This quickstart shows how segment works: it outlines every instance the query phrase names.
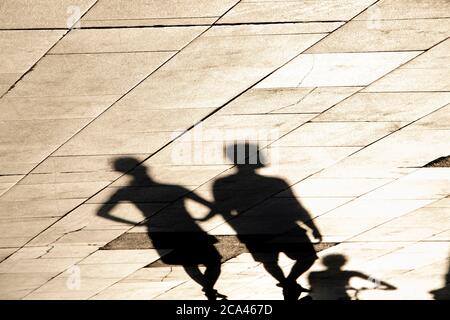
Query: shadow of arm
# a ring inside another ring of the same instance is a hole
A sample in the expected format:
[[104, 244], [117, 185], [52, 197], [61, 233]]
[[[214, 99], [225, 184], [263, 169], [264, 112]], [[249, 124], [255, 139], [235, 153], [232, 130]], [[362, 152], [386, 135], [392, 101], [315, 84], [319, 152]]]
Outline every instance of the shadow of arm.
[[322, 240], [322, 236], [318, 228], [305, 208], [301, 207], [300, 214], [298, 218], [299, 221], [310, 229], [314, 238], [318, 241], [321, 242]]
[[396, 290], [397, 288], [391, 284], [389, 284], [389, 283], [365, 274], [361, 272], [355, 272], [354, 276], [357, 277], [364, 279], [375, 284], [375, 288], [373, 289], [392, 290]]
[[214, 204], [199, 196], [199, 195], [192, 191], [186, 195], [186, 197], [203, 205], [212, 209], [213, 205]]
[[233, 217], [233, 216], [230, 211], [231, 210], [226, 210], [223, 205], [221, 205], [216, 202], [211, 202], [201, 197], [197, 194], [195, 192], [191, 192], [186, 196], [190, 199], [202, 204], [210, 209], [210, 210], [207, 215], [202, 218], [195, 219], [195, 220], [200, 221], [206, 221], [210, 219], [216, 215], [217, 214], [222, 214], [225, 219]]
[[121, 192], [120, 190], [118, 191], [112, 195], [109, 200], [104, 203], [99, 209], [97, 212], [97, 215], [103, 218], [111, 220], [115, 222], [129, 224], [134, 225], [137, 223], [130, 220], [115, 216], [111, 214], [112, 209], [116, 206], [121, 199]]

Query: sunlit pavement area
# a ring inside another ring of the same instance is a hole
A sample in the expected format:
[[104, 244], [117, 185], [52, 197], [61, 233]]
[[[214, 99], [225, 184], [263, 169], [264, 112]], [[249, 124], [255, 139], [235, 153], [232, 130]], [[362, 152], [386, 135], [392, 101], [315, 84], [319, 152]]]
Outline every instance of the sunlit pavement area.
[[[136, 240], [147, 237], [142, 208], [174, 226], [179, 224], [173, 216], [182, 201], [195, 219], [208, 214], [208, 207], [182, 197], [191, 191], [211, 202], [213, 181], [235, 172], [234, 163], [219, 155], [227, 142], [242, 138], [254, 141], [272, 161], [258, 170], [260, 175], [282, 178], [292, 191], [260, 192], [246, 212], [272, 211], [275, 220], [297, 200], [306, 208], [323, 237], [318, 261], [298, 279], [314, 299], [334, 299], [343, 288], [351, 299], [449, 299], [450, 211], [450, 99], [450, 0], [286, 0], [135, 0], [1, 0], [0, 13], [0, 299], [205, 299], [201, 286], [186, 274], [181, 266], [159, 263], [161, 252]], [[248, 251], [238, 250], [222, 263], [222, 272], [215, 288], [230, 299], [283, 299], [281, 288]], [[115, 160], [125, 157], [136, 159], [140, 166], [157, 182], [181, 186], [178, 194], [142, 183], [128, 191], [140, 200], [111, 202], [111, 195], [130, 184], [130, 176], [114, 169]], [[222, 216], [198, 222], [204, 231], [224, 239], [232, 239], [230, 248], [239, 245], [234, 231]], [[98, 216], [99, 209], [110, 206], [114, 215], [135, 221], [135, 226]], [[287, 273], [294, 262], [282, 254], [279, 262]], [[381, 280], [396, 288], [384, 291], [378, 287]]]

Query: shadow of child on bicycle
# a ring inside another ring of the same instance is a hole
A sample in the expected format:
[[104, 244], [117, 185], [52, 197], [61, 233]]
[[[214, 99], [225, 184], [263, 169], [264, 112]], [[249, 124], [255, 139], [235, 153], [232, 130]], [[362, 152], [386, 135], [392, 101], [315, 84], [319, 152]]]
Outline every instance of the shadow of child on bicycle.
[[[343, 266], [346, 264], [347, 260], [345, 256], [338, 254], [331, 254], [322, 258], [322, 263], [327, 269], [323, 271], [319, 271], [311, 272], [308, 278], [311, 289], [310, 296], [316, 300], [358, 300], [358, 293], [363, 290], [377, 289], [378, 290], [394, 290], [397, 288], [386, 282], [376, 279], [358, 271], [350, 270], [342, 270]], [[365, 280], [371, 284], [371, 288], [365, 287], [357, 289], [350, 286], [350, 280], [353, 278], [359, 278]], [[353, 292], [350, 296], [349, 292]]]

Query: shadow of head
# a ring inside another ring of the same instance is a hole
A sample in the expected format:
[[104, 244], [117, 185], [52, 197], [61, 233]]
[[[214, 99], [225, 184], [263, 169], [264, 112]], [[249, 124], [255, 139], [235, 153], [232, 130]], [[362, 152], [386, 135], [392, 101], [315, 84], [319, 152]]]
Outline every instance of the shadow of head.
[[145, 173], [146, 169], [141, 163], [138, 159], [131, 157], [122, 157], [114, 160], [113, 164], [114, 170], [125, 174], [134, 175], [132, 176], [140, 175], [143, 173]]
[[343, 255], [339, 254], [331, 254], [322, 258], [322, 264], [328, 268], [330, 270], [340, 270], [346, 263], [347, 262], [347, 258]]
[[227, 158], [232, 161], [235, 166], [240, 170], [254, 170], [265, 167], [266, 161], [265, 157], [259, 149], [259, 145], [255, 143], [241, 142], [235, 142], [234, 144], [225, 146], [225, 151]]

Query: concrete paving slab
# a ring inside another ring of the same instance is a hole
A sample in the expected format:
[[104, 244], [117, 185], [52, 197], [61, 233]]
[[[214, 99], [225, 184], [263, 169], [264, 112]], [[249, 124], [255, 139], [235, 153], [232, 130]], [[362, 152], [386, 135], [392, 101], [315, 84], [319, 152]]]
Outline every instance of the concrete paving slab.
[[[448, 103], [450, 99], [450, 94], [447, 92], [410, 92], [406, 93], [396, 92], [370, 93], [360, 92], [343, 101], [337, 105], [318, 116], [314, 121], [414, 121], [435, 111]], [[435, 122], [446, 122], [444, 121], [432, 121]]]
[[20, 247], [28, 242], [31, 239], [28, 237], [7, 237], [3, 238], [0, 238], [0, 244], [3, 248]]
[[278, 109], [274, 109], [271, 113], [291, 113], [314, 112], [323, 112], [350, 96], [361, 89], [363, 87], [317, 87], [310, 92], [299, 101], [294, 104], [290, 105], [285, 105]]
[[[398, 288], [395, 295], [392, 291], [393, 300], [396, 297], [405, 297], [404, 300], [411, 300], [415, 299], [414, 296], [418, 296], [421, 299], [426, 299], [430, 300], [435, 299], [442, 299], [441, 297], [434, 293], [435, 292], [443, 287], [445, 288], [445, 278], [448, 271], [448, 259], [431, 263], [425, 267], [421, 267], [392, 278], [392, 280], [397, 284]], [[360, 296], [366, 299], [371, 299], [372, 295], [368, 295], [369, 292], [365, 292]], [[417, 294], [412, 294], [412, 290], [417, 290]]]
[[21, 219], [21, 218], [58, 217], [62, 216], [69, 210], [81, 203], [80, 199], [64, 199], [50, 200], [47, 199], [43, 200], [38, 200], [32, 201], [28, 200], [24, 201], [0, 201], [0, 209], [3, 213], [2, 218]]
[[291, 185], [305, 178], [337, 163], [360, 149], [360, 147], [274, 147], [269, 149], [269, 159], [273, 159], [270, 166], [260, 169], [260, 173], [263, 175], [276, 176], [283, 178]]
[[373, 260], [366, 264], [366, 267], [375, 270], [375, 266], [376, 264], [380, 273], [384, 270], [389, 270], [396, 271], [399, 273], [409, 271], [427, 266], [433, 263], [441, 261], [448, 258], [448, 244], [440, 242], [419, 242], [406, 246], [399, 250]]
[[[201, 119], [209, 115], [215, 109], [209, 108], [204, 108], [184, 109], [185, 117], [179, 117], [179, 109], [152, 110], [141, 106], [131, 106], [123, 106], [119, 107], [113, 106], [103, 115], [96, 120], [94, 125], [90, 128], [86, 128], [85, 132], [94, 136], [99, 135], [102, 131], [115, 132], [128, 132], [139, 133], [162, 132], [168, 132], [173, 133], [179, 131], [183, 131], [197, 123]], [[120, 121], [126, 117], [127, 121]]]
[[291, 87], [298, 87], [361, 86], [367, 85], [412, 59], [420, 53], [420, 51], [412, 51], [410, 52], [381, 52], [359, 53], [334, 53], [312, 54], [302, 54], [259, 84], [256, 88]]
[[[32, 174], [52, 174], [75, 173], [88, 172], [92, 174], [96, 172], [105, 172], [114, 171], [114, 161], [120, 156], [95, 155], [97, 156], [87, 156], [53, 157], [49, 157], [32, 171]], [[129, 154], [139, 161], [145, 159], [145, 156], [140, 154]], [[132, 169], [132, 166], [125, 168], [126, 169]]]
[[1, 73], [0, 76], [0, 94], [3, 95], [8, 91], [11, 87], [22, 75], [21, 73]]
[[145, 281], [141, 282], [120, 282], [113, 285], [107, 288], [89, 299], [96, 300], [147, 300], [152, 299], [161, 294], [168, 291], [173, 289], [178, 286], [183, 282], [181, 281], [176, 281], [152, 282]]
[[[0, 59], [5, 62], [0, 65], [0, 94], [3, 94], [22, 76], [64, 35], [65, 31], [60, 30], [0, 30], [0, 44], [2, 51], [0, 54]], [[2, 13], [0, 13], [0, 29], [2, 24], [2, 20], [6, 18], [6, 13], [4, 10], [8, 11], [8, 7], [12, 7], [15, 5], [12, 2], [8, 1], [2, 5]]]
[[293, 146], [298, 147], [298, 146], [311, 147], [316, 146], [339, 147], [363, 147], [389, 134], [398, 130], [403, 124], [399, 122], [310, 122], [300, 127], [274, 143], [274, 147], [280, 146], [285, 147]]
[[434, 235], [450, 229], [449, 219], [450, 213], [450, 209], [444, 210], [441, 208], [420, 208], [420, 209], [377, 227], [351, 239], [354, 241], [373, 241], [377, 239], [382, 239], [385, 241], [420, 241], [431, 237]]
[[186, 0], [178, 0], [167, 4], [156, 1], [137, 0], [131, 5], [126, 1], [121, 0], [105, 1], [102, 0], [81, 19], [82, 26], [89, 27], [96, 27], [100, 26], [107, 27], [134, 26], [184, 25], [196, 25], [211, 24], [236, 3], [236, 0], [231, 0], [221, 1], [217, 0], [211, 1], [199, 1], [194, 3]]
[[[2, 138], [0, 163], [5, 164], [0, 171], [1, 174], [14, 174], [27, 173], [38, 163], [44, 159], [48, 152], [55, 150], [66, 138], [74, 134], [84, 125], [88, 122], [88, 119], [63, 119], [59, 120], [40, 120], [18, 121], [1, 121], [1, 125], [0, 130]], [[48, 130], [50, 126], [53, 130]], [[10, 162], [14, 166], [9, 166]]]
[[22, 219], [2, 219], [0, 228], [1, 232], [0, 239], [1, 243], [1, 247], [16, 247], [20, 246], [24, 244], [29, 240], [40, 233], [41, 231], [49, 226], [57, 220], [56, 218], [26, 218]]
[[158, 300], [173, 300], [171, 299], [180, 300], [184, 300], [182, 299], [191, 300], [204, 300], [205, 297], [199, 285], [193, 281], [187, 281], [175, 287], [174, 290], [170, 290], [162, 293], [154, 297], [153, 299]]
[[415, 0], [411, 1], [405, 0], [396, 1], [392, 0], [382, 0], [375, 4], [356, 18], [354, 20], [362, 20], [393, 19], [400, 16], [405, 19], [435, 18], [447, 18], [446, 13], [450, 7], [447, 1], [443, 0], [429, 0], [425, 1]]
[[52, 278], [52, 273], [37, 273], [31, 272], [29, 273], [4, 273], [0, 274], [0, 284], [1, 282], [0, 290], [2, 297], [7, 300], [16, 300], [21, 299], [38, 287], [44, 284]]
[[[367, 179], [343, 178], [339, 179], [329, 178], [315, 178], [314, 176], [301, 181], [290, 188], [294, 193], [300, 197], [319, 197], [317, 198], [326, 197], [357, 197], [380, 187], [392, 181], [391, 179]], [[282, 197], [287, 196], [287, 192], [281, 192], [277, 197]]]
[[250, 89], [225, 106], [225, 107], [218, 111], [218, 114], [265, 114], [281, 108], [296, 104], [297, 102], [301, 100], [315, 88], [268, 88], [266, 89]]
[[35, 4], [31, 6], [28, 0], [5, 0], [2, 4], [2, 11], [0, 17], [0, 29], [26, 29], [49, 28], [70, 28], [74, 26], [81, 17], [95, 2], [95, 0], [52, 0], [46, 1], [38, 0]]
[[231, 10], [222, 18], [217, 23], [245, 23], [268, 22], [280, 21], [284, 22], [301, 21], [342, 21], [349, 20], [375, 2], [371, 0], [365, 0], [356, 3], [351, 1], [344, 1], [338, 4], [333, 1], [327, 1], [320, 3], [312, 1], [301, 1], [303, 2], [293, 1], [286, 2], [280, 1], [244, 1], [240, 3]]
[[70, 199], [82, 199], [90, 195], [97, 190], [106, 186], [106, 182], [92, 182], [90, 183], [67, 183], [45, 184], [17, 184], [9, 190], [9, 192], [3, 196], [1, 202], [6, 201], [22, 201], [47, 200]]
[[172, 140], [174, 133], [170, 132], [118, 132], [113, 135], [107, 132], [103, 132], [95, 136], [88, 131], [79, 133], [76, 138], [71, 139], [54, 153], [55, 156], [91, 156], [100, 154], [103, 155], [113, 155], [117, 157], [117, 155], [144, 154], [150, 155]]
[[317, 177], [330, 178], [344, 178], [348, 177], [355, 178], [383, 179], [395, 179], [399, 178], [416, 170], [415, 168], [402, 168], [390, 167], [388, 168], [381, 165], [374, 164], [362, 165], [356, 165], [359, 163], [350, 159], [348, 160], [344, 160], [341, 162], [329, 167], [318, 173], [317, 172]]
[[[100, 242], [102, 246], [130, 228], [131, 226], [101, 218], [95, 214], [102, 205], [90, 205], [86, 204], [79, 207], [67, 215], [37, 237], [30, 243], [33, 245], [48, 245], [58, 241], [61, 243], [69, 243], [71, 242], [83, 244], [94, 244], [90, 242]], [[136, 219], [136, 224], [144, 219], [142, 213], [132, 205], [124, 203], [111, 208], [111, 213], [120, 217], [126, 218], [131, 220]], [[145, 208], [146, 212], [155, 212], [162, 208], [162, 204], [143, 204], [141, 207]], [[83, 243], [82, 236], [87, 237]]]
[[[98, 172], [94, 173], [84, 172], [69, 172], [57, 173], [59, 172], [52, 173], [32, 174], [28, 174], [25, 178], [20, 181], [20, 185], [52, 184], [57, 185], [65, 182], [70, 183], [84, 183], [88, 184], [94, 182], [102, 182], [109, 183], [115, 180], [119, 176], [116, 172], [110, 171], [105, 172]], [[58, 189], [58, 186], [54, 187]]]
[[447, 241], [447, 243], [450, 239], [450, 230], [449, 230], [442, 232], [432, 236], [433, 237], [428, 238], [427, 241]]
[[0, 251], [0, 261], [2, 261], [7, 258], [7, 257], [18, 249], [19, 248], [1, 248]]
[[385, 199], [375, 200], [364, 199], [360, 198], [348, 203], [313, 220], [320, 228], [325, 242], [340, 242], [351, 238], [369, 229], [373, 228], [390, 220], [408, 213], [432, 202], [432, 200], [389, 200]]
[[[73, 183], [79, 183], [104, 182], [109, 183], [113, 181], [120, 176], [118, 173], [114, 171], [100, 170], [96, 172], [95, 171], [89, 172], [89, 170], [80, 172], [77, 172], [75, 168], [73, 172], [68, 171], [64, 172], [59, 171], [55, 167], [54, 172], [38, 173], [30, 173], [18, 183], [21, 185], [52, 184]], [[45, 159], [41, 164], [46, 163]], [[63, 157], [53, 157], [56, 158], [65, 158]], [[36, 168], [38, 169], [40, 166], [39, 164]]]
[[373, 199], [379, 198], [388, 199], [440, 199], [446, 197], [450, 192], [449, 180], [450, 168], [422, 168], [393, 182], [373, 191], [365, 197]]
[[291, 114], [261, 115], [219, 115], [206, 119], [201, 125], [198, 131], [194, 131], [194, 134], [184, 138], [190, 141], [223, 141], [225, 145], [229, 144], [235, 141], [257, 141], [259, 147], [261, 148], [309, 121], [316, 115], [312, 114]]
[[[414, 91], [449, 91], [450, 87], [446, 75], [448, 73], [446, 69], [415, 69], [404, 68], [392, 74], [388, 77], [373, 85], [373, 87], [367, 88], [367, 92], [374, 91], [403, 91], [407, 92]], [[403, 78], [403, 82], [399, 81]]]
[[[94, 230], [82, 230], [76, 231], [61, 235], [60, 233], [55, 235], [59, 237], [55, 240], [51, 239], [55, 244], [62, 245], [70, 246], [79, 245], [85, 245], [96, 246], [100, 247], [105, 245], [125, 232], [127, 228], [120, 229], [114, 228], [116, 229], [110, 228], [112, 229]], [[30, 242], [30, 244], [35, 245], [45, 244], [49, 242], [47, 237], [54, 236], [53, 230], [49, 229], [49, 233], [41, 234]]]
[[120, 264], [146, 263], [150, 263], [156, 260], [160, 257], [154, 249], [148, 249], [146, 250], [99, 250], [90, 255], [80, 262], [79, 265]]
[[0, 195], [7, 192], [15, 183], [24, 177], [23, 175], [6, 175], [4, 176], [0, 176]]
[[450, 207], [450, 199], [447, 195], [447, 197], [434, 202], [428, 205], [428, 207], [445, 208], [446, 208]]
[[319, 113], [331, 107], [352, 94], [362, 88], [354, 87], [334, 87], [332, 88], [322, 87], [320, 88], [294, 88], [252, 89], [243, 94], [220, 110], [218, 114], [263, 114], [272, 113]]
[[277, 23], [251, 24], [234, 24], [230, 25], [224, 24], [217, 24], [213, 25], [210, 32], [208, 32], [208, 36], [226, 36], [253, 35], [257, 35], [300, 34], [325, 33], [332, 32], [344, 24], [344, 22], [303, 22], [301, 23], [285, 23], [281, 24]]
[[412, 20], [386, 20], [364, 21], [351, 21], [323, 41], [309, 49], [306, 53], [354, 52], [404, 51], [407, 50], [426, 50], [445, 39], [449, 36], [450, 19], [416, 19]]
[[[16, 86], [8, 95], [13, 96], [46, 96], [50, 95], [59, 96], [63, 90], [66, 94], [90, 94], [83, 89], [91, 86], [92, 81], [104, 84], [105, 91], [94, 89], [94, 92], [108, 93], [111, 87], [115, 87], [116, 93], [124, 93], [130, 86], [129, 82], [140, 80], [166, 59], [168, 53], [137, 53], [132, 55], [116, 56], [120, 60], [99, 59], [98, 55], [66, 56], [55, 56], [41, 60], [32, 74], [20, 86]], [[88, 123], [88, 119], [74, 119], [62, 120], [34, 120], [25, 122], [21, 121], [8, 122], [8, 126], [2, 126], [2, 130], [9, 130], [3, 134], [6, 138], [5, 145], [6, 160], [1, 158], [0, 162], [17, 162], [21, 164], [18, 169], [16, 164], [12, 169], [23, 171], [28, 171], [50, 153], [55, 150], [57, 146], [52, 146], [53, 141], [57, 141], [58, 146]], [[38, 142], [23, 139], [17, 132], [25, 136], [31, 130], [38, 135], [33, 135]], [[111, 82], [113, 69], [116, 69], [116, 83], [118, 87]], [[142, 71], [142, 63], [150, 64], [150, 71]], [[119, 67], [110, 68], [111, 64], [119, 63]], [[131, 78], [124, 77], [125, 74], [130, 74]], [[47, 126], [52, 126], [53, 130], [49, 131]], [[22, 141], [28, 142], [24, 147]], [[102, 73], [106, 78], [99, 77]], [[163, 58], [158, 62], [158, 57]]]
[[[135, 284], [152, 283], [161, 283], [165, 282], [172, 283], [177, 283], [179, 284], [186, 281], [190, 279], [184, 270], [182, 266], [171, 266], [149, 267], [142, 268], [136, 271], [132, 274], [122, 280], [121, 283], [131, 283]], [[205, 270], [204, 266], [199, 268], [202, 272]]]
[[364, 89], [365, 92], [382, 91], [449, 91], [450, 85], [447, 75], [449, 62], [450, 57], [448, 53], [448, 49], [450, 45], [450, 40], [445, 40], [420, 56], [409, 63], [396, 70], [387, 76]]
[[8, 95], [0, 99], [0, 119], [5, 121], [8, 120], [41, 120], [64, 119], [93, 118], [99, 115], [105, 108], [113, 103], [120, 98], [120, 95], [79, 96], [51, 97], [15, 97]]
[[[89, 255], [98, 250], [98, 246], [82, 246], [84, 245], [76, 246], [61, 246], [54, 245], [48, 246], [43, 248], [47, 248], [46, 252], [40, 257], [48, 259], [67, 258], [83, 258]], [[29, 248], [34, 248], [32, 247], [26, 247]], [[26, 248], [22, 248], [21, 251], [24, 249]]]
[[37, 274], [42, 273], [46, 274], [49, 273], [57, 273], [61, 272], [65, 270], [76, 263], [80, 259], [76, 258], [61, 258], [57, 259], [26, 259], [13, 261], [9, 260], [3, 262], [0, 267], [0, 274], [17, 273], [24, 273], [26, 274], [33, 273]]
[[[93, 54], [69, 55], [46, 55], [36, 66], [33, 72], [29, 74], [25, 80], [21, 82], [9, 93], [13, 96], [18, 97], [40, 96], [38, 97], [53, 96], [69, 95], [90, 95], [123, 94], [141, 81], [174, 54], [170, 52], [134, 52], [132, 53], [108, 53], [103, 55]], [[92, 83], [97, 83], [93, 87]]]
[[[149, 80], [142, 84], [138, 88], [121, 100], [120, 105], [146, 106], [153, 109], [196, 108], [218, 108], [251, 86], [272, 71], [297, 55], [309, 46], [323, 38], [326, 34], [273, 35], [254, 35], [221, 37], [215, 36], [208, 36], [208, 31], [186, 48], [178, 55], [154, 74]], [[170, 87], [162, 84], [171, 83]], [[278, 50], [282, 47], [286, 50]], [[205, 60], [206, 55], [209, 59]]]
[[372, 177], [376, 178], [389, 177], [399, 177], [406, 173], [410, 172], [442, 156], [448, 148], [447, 140], [449, 132], [445, 130], [423, 130], [410, 126], [394, 133], [375, 143], [363, 149], [332, 167], [328, 168], [321, 173], [321, 177]]
[[49, 52], [49, 54], [100, 53], [125, 52], [171, 51], [177, 51], [181, 49], [207, 28], [199, 26], [199, 27], [150, 28], [96, 29], [73, 29], [55, 46]]
[[415, 125], [422, 128], [429, 129], [438, 129], [449, 130], [450, 128], [450, 118], [449, 113], [450, 109], [450, 105], [446, 105], [446, 106], [439, 109], [416, 122]]
[[[104, 265], [106, 266], [95, 265], [95, 270], [89, 265], [80, 266], [79, 273], [81, 277], [78, 283], [72, 281], [71, 277], [73, 273], [67, 272], [62, 273], [34, 291], [25, 297], [26, 300], [43, 299], [56, 299], [59, 292], [61, 295], [59, 299], [75, 299], [73, 300], [87, 299], [110, 286], [120, 280], [121, 276], [127, 275], [135, 270], [140, 265], [130, 264], [121, 264], [119, 265]], [[113, 275], [120, 276], [115, 278], [104, 276], [106, 275], [111, 276]]]

